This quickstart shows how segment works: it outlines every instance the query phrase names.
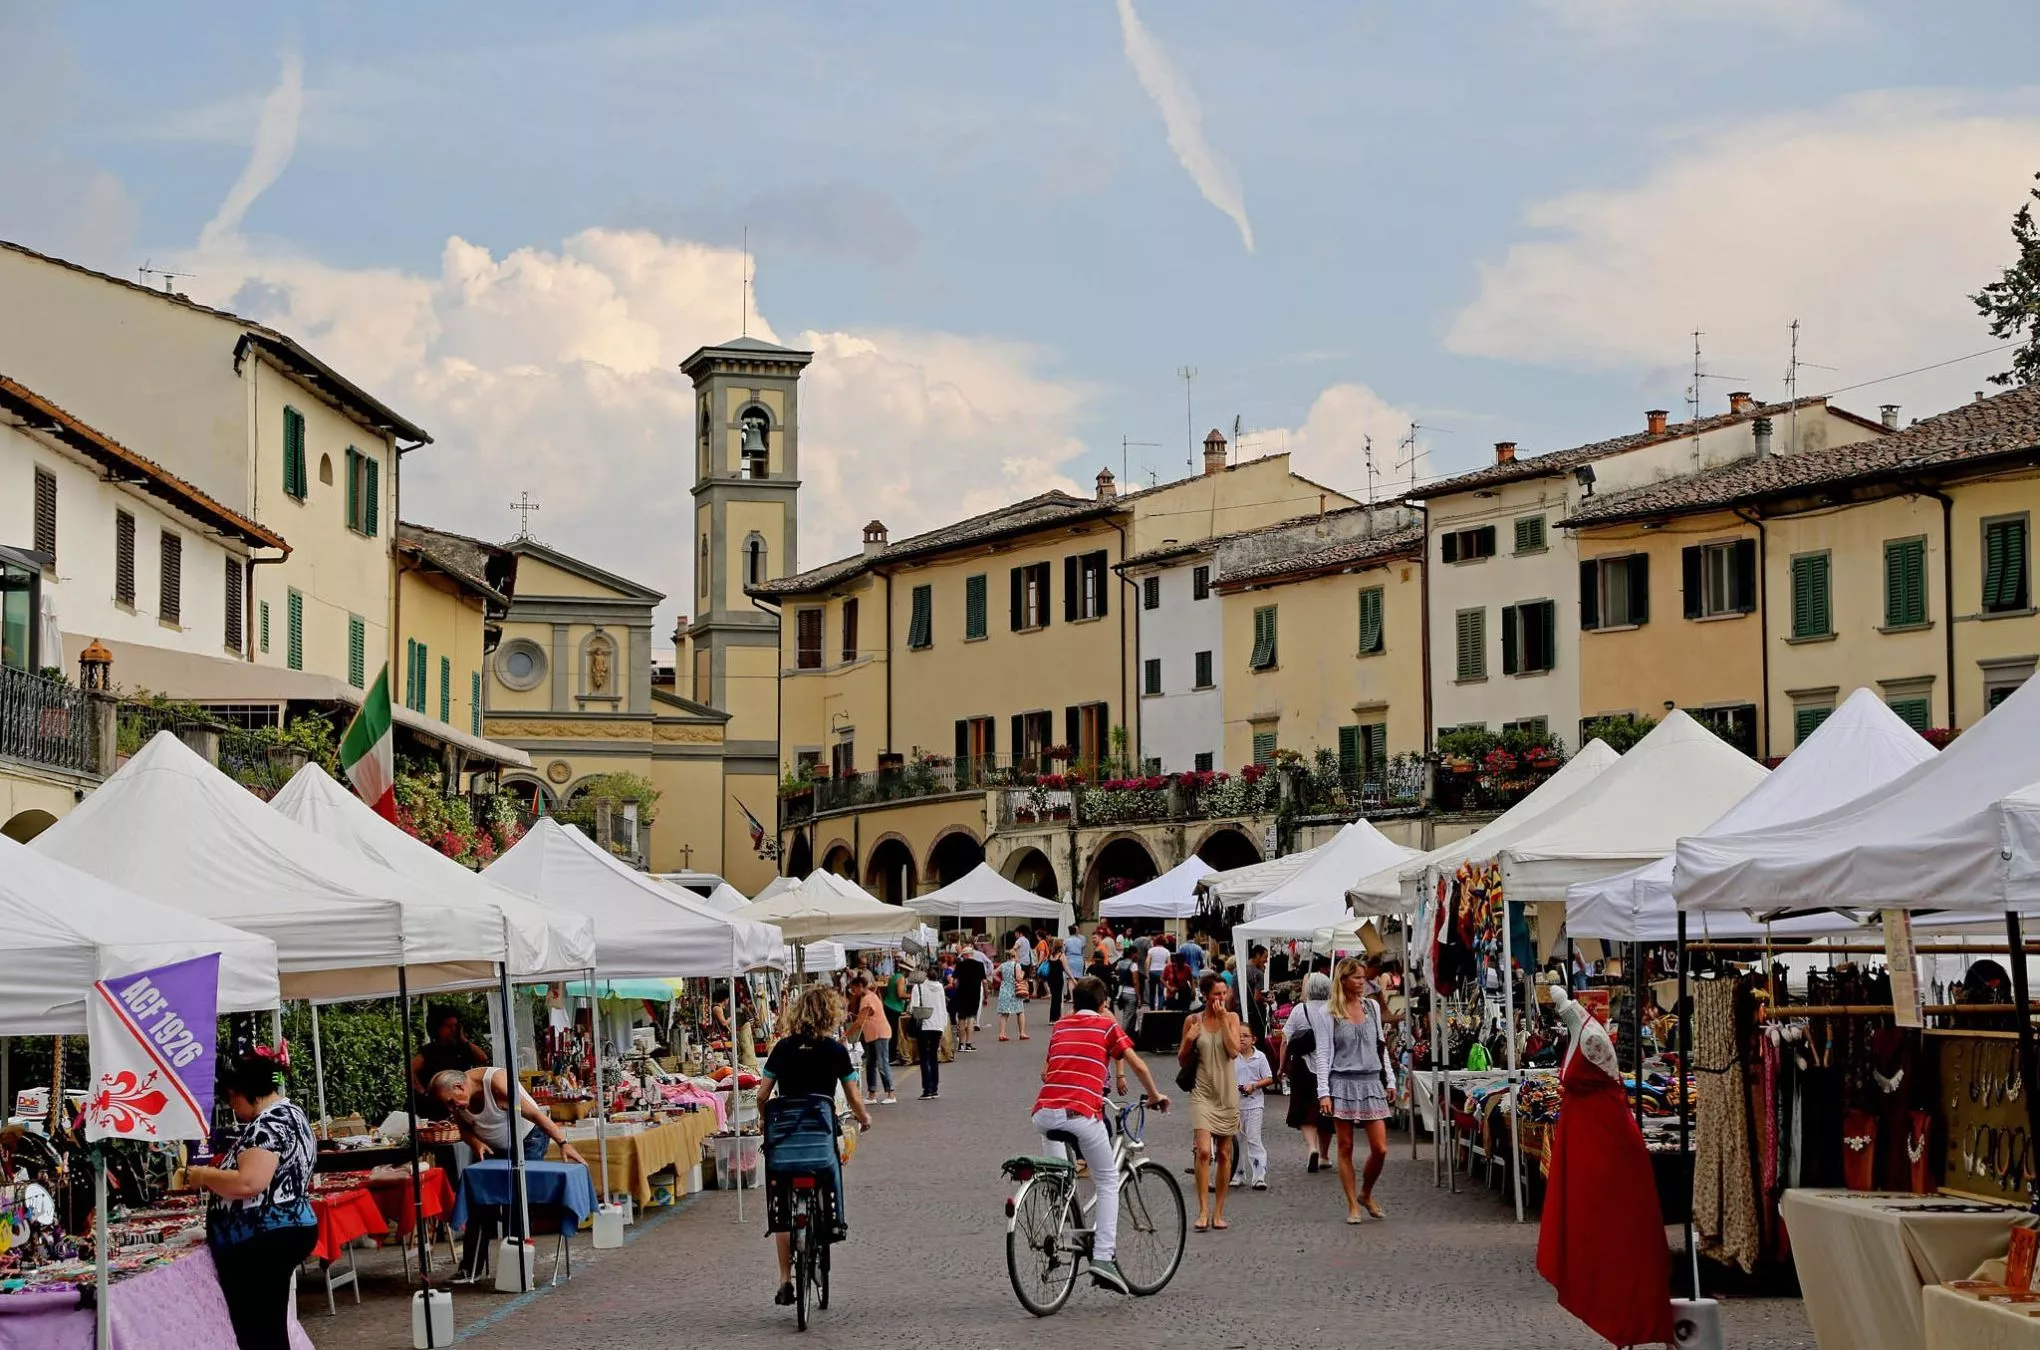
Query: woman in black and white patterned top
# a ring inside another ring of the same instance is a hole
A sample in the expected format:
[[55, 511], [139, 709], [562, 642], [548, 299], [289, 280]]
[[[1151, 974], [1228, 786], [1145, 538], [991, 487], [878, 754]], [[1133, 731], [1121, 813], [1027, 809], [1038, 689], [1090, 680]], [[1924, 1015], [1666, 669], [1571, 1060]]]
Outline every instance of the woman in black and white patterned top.
[[317, 1220], [310, 1201], [316, 1144], [307, 1117], [281, 1091], [278, 1074], [288, 1068], [287, 1053], [258, 1046], [240, 1054], [219, 1081], [225, 1099], [244, 1126], [240, 1137], [216, 1166], [195, 1166], [186, 1171], [189, 1182], [213, 1194], [207, 1217], [209, 1242], [240, 1350], [287, 1350], [290, 1278], [316, 1244]]

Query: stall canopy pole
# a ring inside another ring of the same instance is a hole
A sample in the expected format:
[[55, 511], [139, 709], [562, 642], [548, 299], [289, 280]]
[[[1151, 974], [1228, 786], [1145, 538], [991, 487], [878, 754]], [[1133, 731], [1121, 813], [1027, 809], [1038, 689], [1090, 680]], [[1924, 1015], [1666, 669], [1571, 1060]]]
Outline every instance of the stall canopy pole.
[[[1679, 1145], [1681, 1161], [1680, 1175], [1690, 1176], [1693, 1165], [1690, 1132], [1691, 1053], [1689, 979], [1687, 964], [1687, 914], [1681, 909], [1677, 916], [1678, 995], [1676, 1009], [1679, 1063], [1677, 1079], [1679, 1106]], [[1691, 1296], [1695, 1301], [1701, 1298], [1698, 1258], [1693, 1218], [1690, 1183], [1684, 1189], [1687, 1202], [1683, 1226], [1686, 1252], [1691, 1268]]]
[[[419, 1248], [419, 1274], [425, 1312], [426, 1344], [428, 1348], [437, 1346], [432, 1316], [433, 1304], [431, 1289], [429, 1230], [423, 1213], [420, 1153], [415, 1094], [409, 1088], [404, 1093], [409, 1134], [413, 1222]], [[406, 1075], [413, 1056], [412, 1009], [406, 968], [400, 964], [397, 969], [399, 998], [402, 1016], [402, 1052]]]
[[320, 1018], [317, 1000], [309, 1000], [312, 1046], [316, 1087], [316, 1102], [322, 1131], [330, 1137], [331, 1131], [331, 1121], [328, 1111], [323, 1066]]
[[[601, 1151], [602, 1202], [607, 1205], [611, 1199], [606, 1128], [606, 1098], [602, 1074], [602, 1058], [598, 1039], [595, 1049], [593, 1072], [596, 1100], [596, 1113], [598, 1133], [598, 1146]], [[588, 971], [589, 989], [599, 995], [592, 1001], [594, 1013], [590, 1023], [599, 1027], [600, 1009], [599, 992], [595, 983], [595, 970], [591, 967]]]
[[[501, 1048], [508, 1096], [509, 1124], [508, 1144], [513, 1217], [511, 1231], [528, 1248], [530, 1230], [525, 1185], [523, 1140], [517, 1127], [522, 1120], [523, 1092], [517, 1068], [514, 1028], [504, 1036]], [[507, 962], [498, 963], [499, 985], [502, 1000], [506, 1009], [511, 1005], [511, 982]], [[521, 1247], [518, 1258], [518, 1292], [527, 1292], [524, 1273], [527, 1269]], [[490, 1089], [484, 1084], [485, 1093]]]
[[[2013, 955], [2010, 962], [2014, 991], [2014, 1002], [2018, 1012], [2017, 1028], [2020, 1075], [2029, 1088], [2025, 1095], [2029, 1138], [2040, 1138], [2040, 1094], [2029, 1089], [2034, 1082], [2034, 1038], [2029, 999], [2029, 984], [2021, 922], [2017, 912], [2007, 911], [2006, 917], [2008, 940]], [[2040, 1172], [2029, 1163], [2026, 1174], [2029, 1204], [2036, 1212], [2040, 1212]]]
[[107, 1164], [104, 1142], [93, 1145], [95, 1224], [95, 1350], [111, 1350], [111, 1329], [109, 1299], [109, 1212]]
[[1632, 943], [1630, 951], [1632, 965], [1631, 1030], [1634, 1044], [1635, 1086], [1633, 1102], [1636, 1123], [1640, 1132], [1643, 1126], [1644, 1098], [1643, 1002], [1645, 988], [1643, 943]]
[[1502, 959], [1507, 1044], [1506, 1061], [1510, 1107], [1510, 1139], [1516, 1221], [1521, 1224], [1525, 1218], [1524, 1184], [1520, 1140], [1520, 1099], [1518, 1069], [1517, 1020], [1513, 972], [1512, 925], [1508, 898], [1505, 890], [1502, 897], [1501, 915], [1503, 934]]
[[[741, 1061], [739, 1047], [743, 1031], [738, 993], [738, 974], [733, 970], [730, 977], [731, 1002], [730, 1017], [731, 1040], [730, 1045], [731, 1070], [729, 1080], [731, 1087], [730, 1120], [732, 1135], [731, 1155], [733, 1162], [737, 1207], [737, 1222], [744, 1223], [743, 1168], [740, 1102]], [[795, 971], [800, 970], [802, 950], [799, 943], [794, 943]]]

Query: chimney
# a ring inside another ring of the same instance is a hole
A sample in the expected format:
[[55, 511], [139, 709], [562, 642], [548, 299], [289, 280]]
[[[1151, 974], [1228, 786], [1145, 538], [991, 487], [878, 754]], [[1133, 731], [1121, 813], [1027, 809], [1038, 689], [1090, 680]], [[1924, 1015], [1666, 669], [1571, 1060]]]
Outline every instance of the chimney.
[[888, 529], [881, 521], [874, 519], [865, 526], [863, 536], [863, 555], [867, 557], [875, 556], [883, 552], [888, 544]]
[[1517, 443], [1512, 441], [1494, 443], [1495, 461], [1497, 465], [1513, 463], [1516, 458]]
[[1227, 441], [1218, 429], [1213, 428], [1204, 440], [1204, 475], [1209, 476], [1222, 472], [1226, 468]]
[[1115, 477], [1108, 468], [1102, 468], [1096, 476], [1096, 500], [1101, 501], [1108, 501], [1116, 499], [1117, 493]]
[[1668, 410], [1656, 409], [1646, 411], [1647, 427], [1648, 433], [1652, 435], [1662, 435], [1666, 429], [1669, 414]]
[[1898, 430], [1900, 425], [1900, 405], [1894, 404], [1880, 405], [1881, 423], [1887, 430]]
[[1728, 395], [1731, 413], [1739, 415], [1753, 411], [1757, 404], [1752, 394], [1746, 391], [1735, 391]]
[[1761, 459], [1769, 456], [1772, 452], [1773, 427], [1772, 420], [1768, 417], [1758, 417], [1751, 424], [1756, 457]]

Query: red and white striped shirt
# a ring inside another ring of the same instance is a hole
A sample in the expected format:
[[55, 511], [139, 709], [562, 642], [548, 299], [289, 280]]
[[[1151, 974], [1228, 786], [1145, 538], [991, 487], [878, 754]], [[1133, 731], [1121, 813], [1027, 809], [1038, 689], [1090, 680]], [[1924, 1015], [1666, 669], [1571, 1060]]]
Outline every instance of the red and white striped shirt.
[[1032, 1109], [1037, 1110], [1061, 1108], [1072, 1114], [1094, 1118], [1100, 1117], [1109, 1061], [1131, 1051], [1133, 1042], [1115, 1019], [1098, 1011], [1077, 1011], [1053, 1024], [1047, 1050], [1044, 1084]]

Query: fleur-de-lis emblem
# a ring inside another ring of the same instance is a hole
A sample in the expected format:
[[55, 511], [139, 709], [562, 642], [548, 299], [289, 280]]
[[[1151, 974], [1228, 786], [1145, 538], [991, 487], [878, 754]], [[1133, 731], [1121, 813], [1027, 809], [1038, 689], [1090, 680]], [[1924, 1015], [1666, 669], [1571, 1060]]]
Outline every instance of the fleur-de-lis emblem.
[[153, 1137], [157, 1132], [157, 1119], [168, 1104], [168, 1095], [154, 1086], [161, 1072], [152, 1069], [145, 1078], [138, 1079], [132, 1071], [124, 1070], [116, 1074], [102, 1075], [98, 1089], [86, 1104], [86, 1112], [97, 1128], [124, 1135], [140, 1132]]

